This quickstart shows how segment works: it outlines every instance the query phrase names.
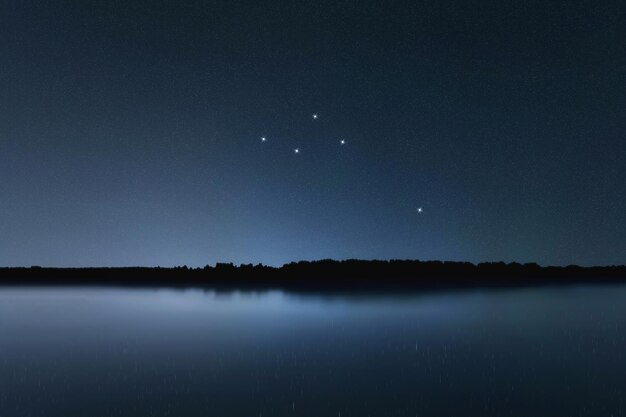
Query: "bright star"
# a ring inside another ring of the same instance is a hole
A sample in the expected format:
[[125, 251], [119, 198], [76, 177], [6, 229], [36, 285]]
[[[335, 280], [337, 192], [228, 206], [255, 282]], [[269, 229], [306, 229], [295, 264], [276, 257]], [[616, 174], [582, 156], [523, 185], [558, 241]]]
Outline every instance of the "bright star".
[[295, 148], [294, 151], [295, 154], [299, 154], [300, 152], [299, 148]]
[[346, 141], [342, 139], [341, 138], [340, 143], [341, 145], [345, 145], [346, 143]]
[[312, 115], [313, 119], [318, 119], [318, 115], [316, 114], [314, 114]]
[[264, 142], [266, 142], [266, 137], [261, 137], [261, 141]]
[[422, 207], [418, 207], [420, 208], [417, 208], [417, 212], [420, 213], [424, 212], [423, 211]]

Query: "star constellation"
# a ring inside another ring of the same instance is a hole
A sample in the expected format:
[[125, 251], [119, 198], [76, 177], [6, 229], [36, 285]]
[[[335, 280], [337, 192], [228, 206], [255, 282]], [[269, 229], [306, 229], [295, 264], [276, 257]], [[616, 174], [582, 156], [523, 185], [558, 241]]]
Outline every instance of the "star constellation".
[[[342, 138], [338, 140], [339, 144], [339, 146], [343, 146], [342, 147], [347, 145], [347, 141], [343, 138]], [[301, 154], [301, 149], [298, 147], [292, 149], [295, 156]], [[423, 208], [421, 207], [417, 207], [415, 212], [419, 215], [423, 215]], [[319, 120], [319, 115], [316, 113], [311, 114], [312, 120], [318, 121], [316, 120]], [[260, 136], [260, 140], [264, 143], [268, 141], [268, 138], [265, 136]]]
[[[347, 145], [347, 141], [344, 139], [339, 139], [339, 146], [343, 146]], [[260, 141], [264, 143], [269, 141], [268, 140], [267, 136], [260, 136]], [[314, 120], [318, 120], [319, 119], [319, 115], [317, 113], [313, 113], [312, 115], [312, 119]], [[294, 154], [300, 154], [301, 152], [300, 148], [294, 148], [293, 150]]]

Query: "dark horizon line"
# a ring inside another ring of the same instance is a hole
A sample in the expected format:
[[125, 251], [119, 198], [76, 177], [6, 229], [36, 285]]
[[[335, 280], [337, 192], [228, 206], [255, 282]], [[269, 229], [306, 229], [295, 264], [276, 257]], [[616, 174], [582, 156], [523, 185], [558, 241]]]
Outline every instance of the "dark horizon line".
[[111, 266], [96, 265], [88, 266], [48, 266], [35, 264], [28, 266], [0, 266], [0, 271], [12, 269], [18, 270], [31, 269], [56, 270], [110, 270], [139, 269], [174, 270], [178, 269], [201, 270], [226, 266], [231, 266], [235, 268], [258, 267], [280, 270], [291, 265], [295, 265], [325, 263], [396, 263], [400, 262], [404, 263], [458, 265], [470, 265], [475, 267], [479, 267], [489, 265], [507, 265], [511, 266], [520, 265], [526, 267], [531, 266], [543, 269], [558, 268], [579, 268], [583, 269], [602, 268], [626, 268], [626, 263], [622, 264], [589, 265], [567, 264], [541, 264], [536, 262], [500, 261], [486, 261], [476, 262], [456, 260], [449, 260], [431, 259], [425, 260], [413, 258], [394, 258], [384, 259], [374, 258], [370, 259], [360, 258], [332, 259], [334, 258], [320, 258], [320, 259], [292, 261], [278, 265], [266, 264], [262, 262], [243, 262], [239, 263], [222, 261], [217, 261], [212, 264], [206, 264], [203, 266], [189, 266], [185, 264], [180, 265], [166, 266], [131, 265]]
[[25, 267], [0, 268], [0, 285], [79, 285], [158, 286], [182, 288], [195, 287], [205, 288], [257, 290], [280, 289], [294, 291], [394, 291], [462, 288], [513, 287], [547, 285], [616, 283], [626, 283], [626, 265], [583, 267], [574, 265], [543, 267], [535, 263], [521, 263], [488, 262], [476, 264], [468, 262], [401, 260], [378, 261], [350, 260], [339, 261], [327, 259], [325, 260], [292, 262], [279, 267], [249, 264], [217, 263], [213, 266], [190, 268], [186, 266], [168, 267], [105, 267], [63, 268]]

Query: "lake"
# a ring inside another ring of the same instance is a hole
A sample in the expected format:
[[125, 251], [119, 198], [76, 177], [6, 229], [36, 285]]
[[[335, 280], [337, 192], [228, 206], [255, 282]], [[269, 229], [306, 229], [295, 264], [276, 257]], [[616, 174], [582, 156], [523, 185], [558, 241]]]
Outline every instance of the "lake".
[[626, 286], [616, 285], [421, 293], [396, 295], [323, 295], [286, 293], [281, 291], [223, 293], [206, 290], [87, 288], [0, 288], [0, 417], [77, 416], [313, 416], [317, 417], [384, 416], [625, 416], [626, 408]]

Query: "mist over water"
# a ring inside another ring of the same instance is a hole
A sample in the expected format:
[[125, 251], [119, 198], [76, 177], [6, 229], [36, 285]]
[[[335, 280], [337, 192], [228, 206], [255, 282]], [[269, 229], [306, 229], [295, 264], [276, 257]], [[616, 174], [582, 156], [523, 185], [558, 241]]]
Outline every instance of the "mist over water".
[[330, 296], [286, 293], [279, 291], [255, 293], [221, 293], [199, 290], [87, 288], [0, 288], [0, 416], [342, 416], [622, 416], [626, 411], [626, 286], [615, 285], [387, 295]]

